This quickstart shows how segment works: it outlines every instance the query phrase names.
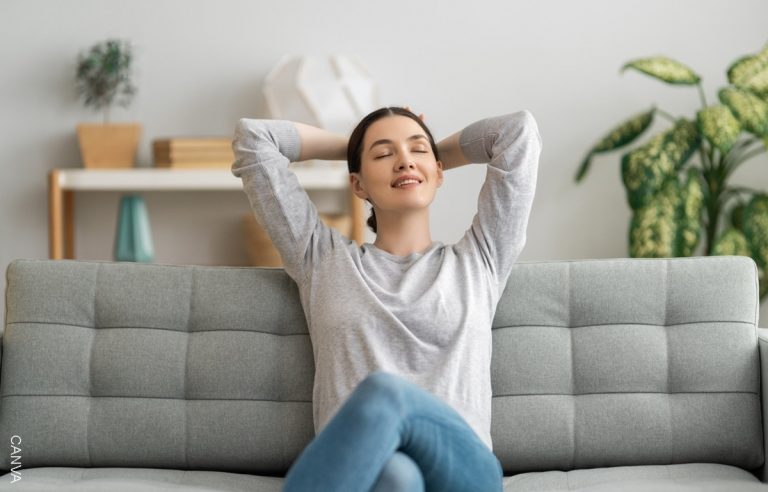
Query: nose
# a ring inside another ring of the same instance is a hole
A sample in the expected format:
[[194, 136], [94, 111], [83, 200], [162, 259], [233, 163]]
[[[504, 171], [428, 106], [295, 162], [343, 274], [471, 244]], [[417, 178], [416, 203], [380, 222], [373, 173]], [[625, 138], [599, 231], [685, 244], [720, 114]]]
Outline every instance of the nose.
[[401, 154], [401, 156], [396, 160], [398, 169], [400, 169], [404, 167], [412, 167], [416, 166], [414, 161], [410, 155], [406, 153], [407, 154]]

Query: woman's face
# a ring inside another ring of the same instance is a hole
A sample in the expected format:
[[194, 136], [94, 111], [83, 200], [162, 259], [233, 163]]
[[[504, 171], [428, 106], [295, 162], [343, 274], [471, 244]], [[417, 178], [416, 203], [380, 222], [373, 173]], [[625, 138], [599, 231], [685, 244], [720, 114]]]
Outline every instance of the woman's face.
[[[442, 163], [436, 160], [427, 135], [418, 123], [409, 117], [398, 115], [392, 115], [380, 119], [369, 126], [363, 139], [361, 173], [352, 173], [350, 178], [353, 192], [362, 199], [369, 199], [379, 210], [398, 211], [428, 207], [433, 200], [437, 190], [443, 183], [443, 174]], [[396, 188], [395, 183], [398, 178], [405, 175], [414, 175], [419, 183]]]

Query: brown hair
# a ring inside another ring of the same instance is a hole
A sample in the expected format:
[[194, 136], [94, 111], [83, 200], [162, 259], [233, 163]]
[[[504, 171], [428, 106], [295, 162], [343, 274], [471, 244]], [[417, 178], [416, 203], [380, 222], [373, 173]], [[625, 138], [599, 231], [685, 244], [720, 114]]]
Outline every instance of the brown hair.
[[[376, 121], [384, 117], [394, 115], [400, 115], [408, 117], [417, 122], [425, 132], [430, 142], [431, 147], [436, 159], [439, 160], [439, 156], [437, 146], [430, 131], [421, 119], [411, 111], [402, 107], [383, 107], [366, 115], [358, 124], [352, 132], [348, 142], [347, 155], [348, 169], [350, 174], [354, 172], [361, 173], [362, 153], [363, 140], [366, 132], [369, 126]], [[377, 226], [376, 221], [375, 212], [372, 208], [371, 214], [367, 221], [367, 225], [375, 234], [377, 231]]]

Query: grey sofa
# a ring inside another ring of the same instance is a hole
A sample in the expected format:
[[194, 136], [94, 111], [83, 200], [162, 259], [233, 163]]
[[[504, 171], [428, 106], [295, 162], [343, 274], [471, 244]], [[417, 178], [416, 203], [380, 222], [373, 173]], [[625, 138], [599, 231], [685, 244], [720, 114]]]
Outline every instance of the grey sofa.
[[[279, 491], [286, 471], [314, 434], [311, 401], [314, 369], [312, 349], [295, 283], [279, 268], [205, 267], [61, 260], [15, 260], [7, 269], [6, 318], [0, 363], [0, 437], [3, 441], [1, 491]], [[504, 465], [506, 491], [707, 490], [716, 491], [765, 490], [765, 404], [768, 336], [758, 332], [757, 272], [753, 261], [745, 257], [701, 257], [697, 258], [522, 262], [515, 265], [493, 321], [493, 451]]]

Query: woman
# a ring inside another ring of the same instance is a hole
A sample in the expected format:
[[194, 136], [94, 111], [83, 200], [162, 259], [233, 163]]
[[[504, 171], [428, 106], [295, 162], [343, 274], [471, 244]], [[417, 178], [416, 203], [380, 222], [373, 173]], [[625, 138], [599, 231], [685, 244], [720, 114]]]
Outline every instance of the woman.
[[[285, 271], [297, 283], [314, 351], [315, 369], [313, 412], [316, 435], [293, 464], [285, 479], [285, 491], [389, 491], [393, 490], [484, 491], [501, 490], [502, 468], [491, 449], [491, 322], [513, 264], [525, 244], [527, 222], [534, 195], [541, 142], [536, 122], [528, 110], [478, 120], [436, 144], [425, 123], [407, 108], [386, 107], [365, 116], [348, 138], [309, 125], [285, 120], [240, 119], [235, 132], [233, 173], [241, 178], [257, 221], [265, 228], [282, 257]], [[348, 160], [352, 192], [373, 206], [368, 224], [377, 235], [375, 242], [358, 245], [319, 220], [317, 210], [288, 167], [289, 162], [313, 159], [340, 160]], [[472, 223], [458, 243], [446, 245], [430, 238], [429, 208], [447, 170], [473, 162], [489, 164]]]

